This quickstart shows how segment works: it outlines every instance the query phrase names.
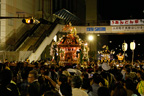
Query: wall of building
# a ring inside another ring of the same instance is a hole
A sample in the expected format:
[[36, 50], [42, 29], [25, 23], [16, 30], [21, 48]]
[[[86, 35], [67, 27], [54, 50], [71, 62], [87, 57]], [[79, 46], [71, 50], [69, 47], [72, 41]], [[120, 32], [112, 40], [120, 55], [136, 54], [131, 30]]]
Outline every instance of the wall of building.
[[44, 18], [50, 21], [52, 21], [52, 16], [51, 18], [52, 12], [52, 0], [35, 0], [35, 10], [36, 14], [35, 12], [35, 17], [40, 18], [42, 18], [42, 8], [44, 8]]
[[91, 25], [92, 27], [92, 25], [96, 26], [97, 24], [97, 0], [86, 0], [86, 23], [87, 25]]
[[[1, 0], [1, 12], [0, 16], [5, 17], [18, 17], [18, 13], [20, 17], [26, 16], [24, 17], [33, 16], [34, 16], [36, 11], [34, 10], [36, 9], [35, 2], [37, 0]], [[11, 18], [13, 19], [0, 19], [1, 23], [0, 22], [1, 27], [0, 36], [0, 42], [1, 48], [0, 48], [1, 50], [5, 50], [6, 44], [7, 44], [7, 40], [11, 37], [13, 38], [11, 42], [15, 42], [16, 38], [20, 36], [19, 32], [20, 33], [22, 34], [26, 31], [21, 31], [19, 30], [25, 26], [26, 25], [22, 23], [22, 19], [17, 19]]]

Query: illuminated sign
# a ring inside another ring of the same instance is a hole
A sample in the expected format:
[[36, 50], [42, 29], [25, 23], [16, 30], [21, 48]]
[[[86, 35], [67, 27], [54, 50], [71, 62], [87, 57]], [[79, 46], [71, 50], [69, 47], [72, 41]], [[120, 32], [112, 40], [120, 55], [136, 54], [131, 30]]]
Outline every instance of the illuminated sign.
[[144, 19], [137, 19], [133, 20], [112, 20], [110, 21], [110, 25], [144, 25]]
[[89, 31], [106, 31], [106, 27], [87, 27], [86, 30]]

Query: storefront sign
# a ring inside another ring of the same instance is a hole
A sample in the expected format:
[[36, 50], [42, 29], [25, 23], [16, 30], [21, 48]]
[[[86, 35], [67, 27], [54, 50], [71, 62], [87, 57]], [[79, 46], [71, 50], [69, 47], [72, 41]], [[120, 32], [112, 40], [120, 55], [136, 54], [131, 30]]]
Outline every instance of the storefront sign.
[[133, 31], [140, 30], [138, 31], [143, 30], [144, 30], [144, 26], [119, 26], [117, 27], [112, 27], [112, 31]]
[[110, 25], [144, 25], [144, 19], [137, 19], [133, 20], [112, 20], [110, 21]]
[[89, 31], [106, 31], [106, 27], [87, 27], [86, 30]]

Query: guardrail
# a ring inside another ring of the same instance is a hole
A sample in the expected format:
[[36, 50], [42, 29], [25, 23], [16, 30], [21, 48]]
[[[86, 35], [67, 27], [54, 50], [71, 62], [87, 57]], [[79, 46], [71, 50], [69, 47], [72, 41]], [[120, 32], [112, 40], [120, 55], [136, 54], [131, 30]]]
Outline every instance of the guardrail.
[[21, 37], [19, 40], [17, 40], [16, 44], [13, 46], [12, 51], [16, 51], [16, 50], [25, 40], [28, 36], [31, 36], [40, 25], [40, 23], [38, 24], [33, 26], [31, 30], [26, 31]]

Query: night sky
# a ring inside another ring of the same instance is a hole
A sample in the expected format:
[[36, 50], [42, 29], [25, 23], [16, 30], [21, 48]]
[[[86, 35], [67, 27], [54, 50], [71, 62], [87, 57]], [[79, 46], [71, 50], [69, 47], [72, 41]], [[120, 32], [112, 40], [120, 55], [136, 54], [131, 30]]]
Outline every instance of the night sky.
[[111, 51], [112, 49], [115, 50], [116, 54], [121, 53], [119, 52], [123, 53], [122, 48], [122, 42], [123, 44], [125, 39], [125, 41], [128, 45], [128, 48], [126, 52], [128, 55], [127, 60], [131, 60], [132, 56], [132, 50], [130, 48], [130, 42], [135, 41], [136, 45], [135, 52], [135, 60], [139, 60], [137, 59], [141, 60], [144, 59], [144, 39], [143, 41], [144, 37], [144, 34], [124, 34], [120, 35], [115, 34], [111, 35], [107, 35], [109, 40], [109, 41], [113, 41], [111, 42], [112, 43], [108, 42], [109, 48]]
[[115, 20], [130, 19], [142, 19], [144, 16], [143, 10], [144, 10], [143, 0], [98, 0], [98, 11], [100, 15], [100, 19], [105, 20]]
[[[98, 14], [99, 12], [98, 19], [101, 20], [118, 20], [135, 19], [144, 19], [144, 5], [143, 0], [98, 0]], [[123, 54], [122, 48], [121, 46], [124, 41], [125, 40], [128, 44], [128, 49], [126, 53], [128, 54], [127, 60], [131, 60], [132, 51], [130, 49], [130, 41], [131, 43], [134, 39], [136, 43], [135, 56], [135, 60], [139, 59], [141, 60], [143, 59], [144, 61], [144, 36], [143, 32], [142, 34], [134, 33], [128, 34], [122, 33], [124, 34], [114, 34], [108, 35], [110, 34], [101, 35], [101, 38], [103, 38], [107, 37], [108, 39], [107, 43], [102, 41], [98, 44], [102, 45], [103, 44], [108, 44], [110, 50], [113, 49], [116, 51], [116, 54], [120, 52], [122, 52]], [[110, 42], [108, 41], [112, 41], [112, 43], [108, 43]], [[120, 48], [119, 46], [120, 44]]]

